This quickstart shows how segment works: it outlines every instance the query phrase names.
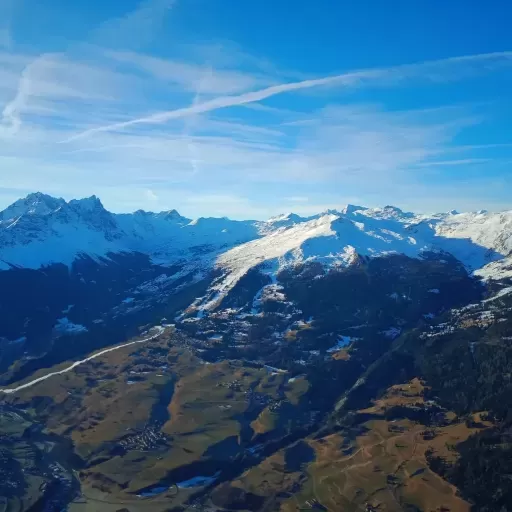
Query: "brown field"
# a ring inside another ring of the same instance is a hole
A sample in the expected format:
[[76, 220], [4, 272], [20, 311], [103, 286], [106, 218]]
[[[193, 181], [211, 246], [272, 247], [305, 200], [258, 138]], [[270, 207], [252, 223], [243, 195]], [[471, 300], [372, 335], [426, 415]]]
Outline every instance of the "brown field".
[[268, 407], [267, 407], [258, 415], [257, 419], [251, 422], [251, 427], [255, 434], [264, 434], [274, 429], [277, 423], [277, 415], [270, 411]]
[[[413, 407], [424, 402], [423, 394], [424, 386], [417, 378], [408, 383], [390, 388], [386, 394], [369, 408], [359, 413], [370, 413], [375, 417], [361, 424], [358, 434], [346, 438], [341, 434], [331, 434], [319, 439], [306, 439], [315, 454], [314, 461], [304, 466], [302, 472], [288, 472], [283, 462], [283, 450], [248, 471], [231, 484], [248, 492], [267, 497], [281, 493], [282, 499], [275, 501], [269, 510], [279, 509], [286, 512], [295, 512], [308, 509], [315, 500], [332, 512], [345, 511], [349, 512], [364, 511], [372, 507], [379, 511], [402, 511], [409, 505], [425, 512], [448, 510], [452, 512], [469, 512], [470, 504], [460, 498], [455, 488], [429, 469], [426, 457], [426, 450], [432, 450], [434, 455], [453, 461], [457, 455], [453, 447], [480, 429], [469, 428], [451, 412], [444, 417], [452, 423], [442, 427], [436, 427], [434, 439], [423, 439], [428, 426], [406, 419], [387, 421], [382, 414], [389, 408], [397, 405]], [[473, 419], [481, 420], [478, 414]], [[484, 428], [491, 425], [484, 422]]]
[[381, 417], [386, 410], [394, 406], [416, 406], [425, 404], [423, 396], [424, 386], [417, 378], [408, 383], [391, 387], [381, 399], [375, 401], [373, 406], [359, 412], [375, 414], [376, 418], [362, 424], [362, 432], [350, 441], [335, 433], [322, 439], [309, 441], [316, 454], [316, 460], [307, 467], [308, 478], [301, 491], [282, 505], [282, 510], [290, 512], [299, 510], [307, 500], [316, 499], [329, 510], [360, 511], [369, 505], [380, 511], [402, 511], [406, 505], [413, 505], [426, 512], [440, 511], [444, 508], [454, 512], [465, 512], [470, 510], [470, 505], [458, 496], [456, 489], [428, 468], [425, 452], [430, 449], [434, 454], [452, 462], [457, 457], [453, 447], [480, 429], [469, 428], [452, 413], [445, 415], [452, 424], [436, 428], [436, 436], [432, 439], [424, 439], [425, 425], [406, 419], [388, 421]]
[[[49, 431], [72, 439], [77, 453], [87, 464], [80, 474], [83, 497], [69, 507], [72, 512], [116, 512], [120, 510], [159, 512], [183, 505], [198, 489], [181, 489], [177, 496], [169, 491], [149, 499], [135, 496], [140, 489], [156, 484], [177, 468], [208, 461], [212, 450], [217, 450], [216, 461], [228, 461], [236, 454], [243, 455], [241, 431], [250, 427], [248, 439], [280, 429], [291, 419], [276, 404], [283, 400], [297, 411], [310, 385], [303, 375], [289, 381], [287, 375], [228, 361], [206, 364], [187, 349], [174, 346], [172, 333], [166, 333], [152, 343], [127, 347], [104, 355], [68, 373], [54, 377], [6, 398], [10, 402], [25, 406]], [[372, 507], [380, 512], [405, 510], [409, 505], [426, 512], [440, 512], [443, 508], [455, 512], [469, 512], [471, 506], [459, 497], [456, 489], [428, 468], [426, 451], [453, 462], [458, 454], [453, 447], [480, 429], [468, 426], [452, 412], [445, 413], [445, 426], [430, 427], [407, 418], [388, 420], [386, 414], [392, 407], [401, 406], [416, 410], [429, 404], [424, 399], [425, 387], [419, 379], [393, 386], [368, 408], [358, 411], [362, 419], [354, 428], [299, 442], [313, 455], [301, 464], [288, 466], [289, 446], [264, 459], [230, 482], [222, 485], [211, 494], [215, 507], [229, 505], [232, 493], [240, 493], [247, 498], [247, 510], [262, 510], [253, 505], [264, 501], [266, 510], [292, 512], [307, 509], [315, 499], [330, 511], [364, 511]], [[165, 385], [175, 389], [162, 406], [168, 411], [168, 419], [159, 427], [167, 442], [156, 448], [129, 447], [125, 453], [111, 455], [110, 451], [128, 437], [144, 433]], [[250, 421], [243, 419], [251, 402], [252, 393], [265, 400]], [[491, 426], [475, 415], [482, 428]]]
[[332, 358], [336, 360], [341, 360], [346, 361], [350, 359], [350, 354], [349, 350], [345, 349], [342, 349], [332, 354]]
[[[145, 510], [158, 512], [183, 503], [198, 489], [181, 489], [178, 496], [167, 492], [151, 498], [139, 498], [135, 495], [140, 489], [156, 484], [172, 470], [205, 459], [207, 450], [230, 438], [240, 442], [241, 420], [250, 403], [247, 393], [254, 392], [273, 400], [286, 397], [295, 405], [310, 386], [303, 377], [286, 385], [286, 375], [273, 375], [263, 368], [248, 368], [237, 362], [224, 361], [207, 365], [187, 349], [173, 346], [172, 334], [167, 333], [148, 344], [131, 346], [110, 352], [67, 373], [53, 377], [8, 397], [9, 402], [27, 407], [37, 419], [44, 422], [48, 431], [72, 438], [76, 451], [88, 464], [80, 473], [83, 498], [71, 506], [72, 511], [116, 511], [124, 507], [132, 511]], [[124, 438], [144, 431], [163, 386], [174, 383], [174, 392], [167, 406], [169, 418], [160, 428], [169, 441], [165, 447], [147, 450], [132, 447], [124, 454], [112, 456], [109, 451]], [[39, 372], [45, 374], [56, 369]]]

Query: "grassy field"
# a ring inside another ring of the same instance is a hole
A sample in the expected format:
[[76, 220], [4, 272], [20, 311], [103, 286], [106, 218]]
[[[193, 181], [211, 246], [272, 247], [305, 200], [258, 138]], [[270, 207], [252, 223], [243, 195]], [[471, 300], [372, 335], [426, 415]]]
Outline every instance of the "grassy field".
[[411, 382], [389, 388], [386, 394], [369, 408], [358, 412], [363, 420], [353, 428], [321, 437], [305, 439], [314, 454], [314, 460], [303, 464], [300, 471], [286, 466], [286, 450], [282, 450], [249, 470], [231, 484], [247, 493], [253, 493], [266, 499], [268, 510], [281, 510], [285, 512], [294, 512], [310, 509], [315, 500], [331, 512], [345, 511], [352, 512], [369, 510], [392, 511], [418, 510], [430, 512], [448, 510], [452, 512], [469, 512], [471, 505], [459, 497], [455, 488], [429, 469], [427, 458], [428, 452], [452, 462], [456, 456], [453, 446], [491, 424], [481, 421], [480, 415], [475, 415], [473, 419], [481, 424], [478, 428], [470, 428], [452, 413], [445, 413], [446, 424], [434, 429], [420, 422], [405, 418], [397, 419], [387, 419], [389, 411], [398, 406], [414, 409], [426, 405], [423, 396], [424, 388], [420, 380], [416, 379]]
[[[67, 373], [52, 377], [6, 398], [12, 404], [23, 406], [51, 432], [71, 439], [77, 454], [83, 459], [85, 466], [79, 473], [83, 497], [71, 506], [72, 511], [98, 510], [107, 512], [121, 509], [159, 511], [184, 503], [197, 489], [181, 489], [177, 497], [174, 492], [164, 492], [155, 497], [140, 498], [135, 495], [142, 489], [152, 486], [174, 474], [179, 478], [181, 469], [190, 467], [210, 460], [227, 461], [241, 453], [259, 431], [251, 429], [251, 421], [269, 410], [269, 405], [283, 399], [295, 408], [308, 388], [307, 380], [303, 377], [288, 383], [285, 374], [273, 374], [264, 368], [246, 367], [237, 361], [206, 364], [186, 348], [174, 345], [172, 333], [167, 332], [160, 337], [146, 344], [129, 346], [103, 355]], [[151, 426], [163, 442], [155, 446], [147, 446], [138, 441]], [[163, 406], [164, 416], [154, 427], [154, 409]], [[173, 389], [163, 404], [161, 392], [170, 385]], [[284, 423], [278, 412], [272, 412], [277, 425]], [[41, 376], [56, 369], [40, 371]]]
[[[432, 405], [424, 400], [425, 387], [418, 379], [392, 387], [369, 407], [356, 412], [354, 421], [340, 430], [289, 442], [262, 460], [251, 459], [249, 447], [269, 439], [277, 439], [303, 425], [310, 410], [303, 403], [311, 384], [304, 375], [290, 379], [287, 374], [234, 361], [207, 363], [187, 348], [176, 343], [173, 332], [168, 332], [145, 345], [134, 345], [110, 352], [65, 374], [56, 376], [5, 398], [8, 402], [22, 406], [46, 426], [47, 431], [70, 439], [85, 465], [79, 472], [82, 495], [69, 509], [73, 512], [116, 512], [120, 510], [159, 512], [184, 505], [201, 487], [182, 488], [177, 494], [171, 484], [197, 476], [210, 476], [235, 460], [252, 460], [239, 475], [209, 491], [213, 506], [220, 510], [276, 510], [291, 512], [307, 509], [316, 501], [330, 511], [354, 512], [374, 508], [380, 512], [405, 510], [469, 512], [471, 506], [459, 497], [455, 488], [429, 469], [428, 458], [431, 454], [452, 462], [456, 456], [455, 445], [490, 424], [475, 416], [476, 428], [450, 411], [441, 412], [442, 420], [432, 427], [422, 420], [421, 412]], [[156, 496], [141, 498], [137, 494], [156, 485], [172, 486]]]
[[[372, 419], [361, 424], [358, 434], [349, 438], [334, 434], [321, 439], [308, 441], [315, 450], [316, 458], [306, 469], [308, 477], [301, 491], [284, 503], [282, 509], [286, 511], [296, 511], [308, 500], [316, 499], [329, 510], [339, 510], [354, 511], [363, 510], [369, 505], [380, 511], [405, 510], [408, 505], [424, 511], [439, 511], [447, 509], [454, 512], [470, 511], [470, 505], [459, 497], [455, 488], [429, 469], [427, 461], [427, 450], [447, 460], [453, 460], [457, 453], [452, 449], [456, 444], [465, 440], [480, 429], [467, 427], [465, 421], [459, 421], [453, 413], [445, 414], [448, 425], [431, 429], [420, 422], [407, 419], [386, 419], [386, 412], [397, 406], [414, 408], [424, 406], [423, 385], [416, 379], [408, 383], [391, 387], [382, 398], [374, 402], [373, 406], [359, 413], [372, 415]], [[428, 435], [427, 431], [434, 431], [435, 438]]]

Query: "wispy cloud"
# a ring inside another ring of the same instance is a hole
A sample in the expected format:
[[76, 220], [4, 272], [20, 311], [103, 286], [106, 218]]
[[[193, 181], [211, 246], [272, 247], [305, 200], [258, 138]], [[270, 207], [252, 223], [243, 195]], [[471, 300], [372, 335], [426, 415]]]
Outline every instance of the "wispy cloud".
[[328, 85], [347, 87], [362, 86], [366, 84], [383, 85], [395, 84], [406, 79], [420, 78], [431, 81], [453, 80], [465, 75], [481, 71], [473, 65], [485, 63], [485, 72], [489, 72], [493, 67], [508, 66], [512, 65], [512, 52], [500, 52], [449, 58], [441, 60], [388, 68], [363, 70], [337, 75], [270, 86], [266, 88], [237, 95], [219, 97], [187, 107], [161, 112], [120, 123], [115, 123], [86, 130], [71, 137], [68, 141], [106, 131], [120, 130], [139, 124], [156, 124], [163, 123], [176, 119], [220, 109], [261, 101], [279, 94]]
[[227, 69], [215, 71], [211, 65], [202, 63], [186, 62], [175, 59], [164, 59], [134, 52], [109, 51], [104, 54], [117, 63], [125, 64], [132, 68], [136, 68], [153, 78], [166, 84], [179, 86], [185, 91], [195, 93], [198, 89], [204, 95], [233, 94], [269, 83], [268, 77], [262, 76], [256, 76], [252, 73], [238, 71]]
[[253, 126], [226, 120], [197, 118], [194, 127], [185, 131], [169, 130], [126, 133], [107, 132], [83, 145], [80, 140], [68, 145], [42, 147], [41, 151], [53, 151], [53, 160], [73, 169], [75, 177], [79, 169], [94, 171], [96, 183], [114, 186], [118, 181], [121, 168], [125, 183], [136, 182], [145, 187], [169, 186], [173, 183], [196, 183], [202, 186], [225, 186], [231, 183], [249, 184], [278, 183], [310, 183], [353, 184], [372, 177], [366, 187], [372, 187], [411, 166], [436, 156], [460, 130], [454, 121], [426, 122], [421, 115], [388, 112], [371, 107], [351, 108], [332, 107], [306, 114], [315, 121], [290, 131], [281, 126], [274, 128]]
[[156, 37], [169, 11], [175, 4], [177, 0], [143, 0], [134, 11], [129, 12], [118, 18], [108, 20], [92, 32], [91, 37], [91, 41], [109, 48], [138, 49], [143, 47]]
[[157, 203], [159, 199], [158, 195], [152, 190], [151, 189], [147, 189], [144, 191], [144, 195], [146, 199], [152, 202]]
[[454, 166], [465, 166], [479, 164], [483, 164], [488, 162], [492, 159], [486, 158], [469, 158], [465, 159], [447, 160], [442, 160], [422, 162], [416, 164], [416, 167], [431, 167]]
[[309, 201], [309, 198], [306, 196], [292, 196], [290, 197], [286, 197], [285, 200], [289, 202], [296, 203], [305, 203]]
[[76, 126], [76, 116], [83, 112], [84, 108], [94, 103], [97, 109], [109, 102], [116, 104], [119, 92], [126, 84], [126, 76], [104, 67], [70, 59], [63, 54], [49, 53], [30, 59], [25, 55], [11, 56], [12, 65], [11, 76], [15, 73], [14, 68], [18, 67], [19, 71], [16, 85], [11, 77], [11, 89], [4, 93], [4, 97], [9, 93], [13, 95], [6, 103], [2, 112], [2, 125], [12, 135], [17, 133], [21, 127], [23, 114], [31, 114], [41, 116], [51, 121], [51, 128], [55, 129], [70, 110], [74, 115], [73, 125]]
[[39, 94], [39, 83], [34, 85], [34, 76], [44, 68], [51, 60], [52, 56], [45, 54], [33, 60], [27, 64], [21, 72], [17, 88], [13, 99], [6, 104], [2, 113], [2, 120], [0, 125], [8, 133], [12, 135], [16, 134], [20, 129], [22, 122], [21, 116], [27, 106], [28, 101], [32, 93]]
[[[12, 98], [8, 100], [3, 109], [1, 121], [5, 133], [16, 134], [21, 126], [23, 113], [29, 110], [33, 113], [46, 113], [47, 117], [53, 116], [58, 111], [63, 113], [62, 102], [67, 100], [87, 102], [94, 100], [114, 100], [122, 89], [127, 86], [131, 88], [137, 83], [137, 78], [131, 73], [118, 73], [105, 65], [98, 65], [97, 55], [92, 64], [82, 57], [77, 59], [63, 53], [43, 54], [31, 57], [13, 52], [0, 53], [0, 64], [6, 61], [9, 69], [0, 69], [0, 82], [5, 87], [4, 83], [11, 83]], [[144, 0], [132, 11], [119, 18], [108, 20], [92, 33], [92, 41], [109, 45], [109, 41], [120, 45], [124, 48], [129, 48], [131, 43], [136, 42], [142, 46], [154, 36], [167, 13], [174, 4], [176, 0]], [[11, 34], [8, 26], [0, 27], [0, 46], [11, 47]], [[0, 11], [5, 21], [9, 19], [13, 4], [12, 0], [2, 0]], [[21, 63], [23, 63], [15, 90], [12, 90], [13, 76]], [[135, 60], [137, 54], [110, 52], [111, 57], [126, 55]], [[175, 67], [176, 76], [183, 75], [183, 68]], [[140, 61], [145, 62], [144, 57], [140, 55]]]
[[[197, 174], [199, 170], [199, 163], [195, 146], [192, 136], [194, 131], [196, 118], [194, 117], [190, 117], [185, 120], [183, 134], [184, 139], [187, 140], [187, 146], [190, 157], [190, 165], [192, 170], [192, 174]], [[194, 96], [192, 102], [192, 107], [198, 104], [206, 84], [213, 74], [213, 67], [208, 66], [203, 72], [194, 92]]]
[[28, 96], [30, 93], [30, 76], [31, 68], [35, 65], [31, 62], [22, 72], [19, 80], [19, 84], [14, 98], [4, 107], [2, 114], [2, 118], [0, 126], [5, 130], [13, 134], [17, 132], [21, 125], [21, 119], [20, 114], [24, 107]]
[[[97, 193], [109, 207], [119, 210], [183, 208], [187, 215], [224, 215], [259, 218], [289, 210], [307, 215], [348, 202], [377, 204], [409, 201], [419, 189], [435, 198], [438, 190], [453, 198], [458, 188], [441, 182], [446, 174], [470, 182], [480, 170], [477, 164], [494, 165], [500, 153], [502, 164], [510, 156], [512, 145], [503, 131], [487, 135], [485, 129], [495, 96], [477, 106], [470, 100], [463, 104], [434, 104], [439, 89], [470, 84], [473, 79], [480, 81], [511, 76], [512, 52], [474, 55], [394, 67], [359, 70], [316, 78], [300, 70], [285, 70], [265, 57], [255, 57], [230, 42], [167, 45], [155, 55], [149, 44], [165, 22], [169, 26], [186, 3], [167, 0], [142, 1], [136, 10], [104, 23], [85, 41], [61, 48], [61, 53], [45, 53], [14, 45], [0, 50], [0, 176], [9, 186], [8, 197], [37, 188], [64, 197]], [[408, 108], [395, 99], [404, 90]], [[467, 188], [468, 193], [477, 194], [479, 187]]]

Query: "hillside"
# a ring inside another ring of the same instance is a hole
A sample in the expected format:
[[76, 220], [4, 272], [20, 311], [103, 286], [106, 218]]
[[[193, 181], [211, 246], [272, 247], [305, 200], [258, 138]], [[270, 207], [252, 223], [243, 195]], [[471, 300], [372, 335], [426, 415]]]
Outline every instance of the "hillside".
[[69, 202], [36, 194], [19, 201], [0, 214], [0, 256], [10, 264], [0, 272], [1, 342], [0, 422], [8, 434], [0, 442], [1, 510], [63, 509], [87, 511], [243, 510], [456, 511], [502, 511], [511, 508], [509, 453], [512, 361], [510, 347], [512, 338], [511, 213], [414, 215], [392, 207], [374, 209], [352, 206], [306, 218], [291, 213], [262, 222], [221, 219], [187, 220], [176, 212], [111, 214], [94, 198]]
[[[371, 209], [352, 205], [306, 218], [289, 214], [258, 222], [211, 218], [187, 219], [174, 210], [157, 213], [138, 211], [132, 214], [114, 214], [107, 211], [97, 197], [68, 201], [36, 193], [17, 201], [0, 213], [0, 306], [4, 319], [0, 324], [0, 342], [4, 348], [0, 357], [0, 370], [25, 354], [32, 358], [44, 356], [64, 336], [76, 341], [78, 337], [100, 339], [107, 333], [119, 340], [134, 334], [138, 324], [155, 322], [163, 316], [173, 318], [189, 305], [201, 317], [216, 310], [237, 286], [257, 274], [261, 283], [246, 300], [259, 302], [260, 297], [277, 291], [277, 274], [304, 264], [318, 263], [325, 269], [349, 267], [361, 260], [398, 255], [424, 260], [431, 254], [456, 258], [467, 270], [489, 278], [506, 276], [510, 265], [507, 258], [512, 248], [511, 212], [421, 215], [404, 212], [392, 206]], [[91, 343], [85, 340], [83, 353], [100, 346], [102, 341]]]

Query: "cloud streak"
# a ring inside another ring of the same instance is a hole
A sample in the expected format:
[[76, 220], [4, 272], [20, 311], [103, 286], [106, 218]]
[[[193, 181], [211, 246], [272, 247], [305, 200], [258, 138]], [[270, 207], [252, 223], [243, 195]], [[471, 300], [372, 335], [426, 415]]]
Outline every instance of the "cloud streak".
[[[47, 130], [49, 134], [58, 127], [60, 123], [69, 123], [76, 127], [78, 125], [86, 126], [79, 119], [85, 111], [90, 118], [106, 104], [115, 104], [119, 97], [118, 93], [126, 83], [126, 76], [104, 67], [76, 61], [58, 53], [45, 53], [35, 57], [13, 54], [10, 59], [0, 57], [0, 65], [5, 60], [7, 69], [0, 73], [0, 80], [3, 74], [6, 79], [1, 99], [5, 100], [4, 107], [0, 113], [0, 127], [5, 134], [15, 135], [21, 130], [23, 116], [32, 116], [31, 121], [43, 126], [46, 119], [51, 123]], [[131, 83], [132, 89], [136, 88], [137, 83], [135, 79]], [[95, 105], [94, 114], [90, 108], [91, 104]]]
[[[350, 87], [367, 84], [395, 84], [403, 80], [419, 77], [429, 81], [454, 80], [459, 76], [477, 71], [471, 65], [485, 63], [485, 71], [490, 71], [495, 66], [512, 65], [512, 51], [500, 52], [456, 57], [440, 60], [386, 68], [371, 69], [351, 72], [337, 75], [270, 86], [259, 90], [236, 95], [218, 97], [210, 100], [187, 107], [161, 112], [147, 116], [137, 118], [129, 121], [96, 127], [79, 133], [63, 141], [68, 142], [103, 132], [122, 130], [139, 124], [161, 124], [171, 120], [212, 111], [261, 101], [276, 95], [328, 85]], [[456, 72], [453, 66], [464, 66]]]
[[175, 0], [145, 0], [140, 3], [136, 9], [121, 17], [109, 20], [104, 23], [91, 34], [92, 41], [107, 47], [136, 48], [143, 47], [153, 39], [164, 21], [167, 14], [177, 1]]
[[21, 115], [26, 106], [27, 101], [31, 94], [32, 84], [31, 77], [35, 69], [48, 58], [45, 54], [28, 64], [23, 70], [20, 77], [18, 87], [15, 96], [4, 108], [2, 114], [2, 125], [11, 135], [16, 134], [19, 130], [22, 124]]
[[[212, 214], [261, 217], [287, 210], [315, 213], [322, 208], [349, 201], [364, 204], [397, 203], [428, 194], [434, 204], [442, 191], [477, 181], [486, 171], [486, 189], [490, 189], [489, 176], [510, 162], [512, 149], [505, 127], [511, 106], [493, 91], [512, 76], [512, 52], [475, 55], [383, 68], [351, 70], [337, 75], [316, 77], [309, 75], [307, 58], [303, 70], [288, 70], [265, 60], [270, 56], [253, 57], [237, 45], [214, 40], [208, 29], [201, 35], [200, 12], [188, 2], [146, 0], [124, 16], [122, 3], [116, 6], [117, 16], [89, 33], [87, 40], [55, 47], [60, 53], [45, 54], [43, 49], [16, 45], [23, 35], [13, 31], [13, 45], [0, 50], [0, 176], [11, 188], [0, 197], [21, 195], [35, 189], [69, 198], [96, 193], [114, 210], [185, 208], [191, 216]], [[176, 28], [157, 40], [172, 7]], [[479, 201], [484, 193], [479, 186], [468, 189]], [[55, 13], [65, 24], [69, 13]], [[496, 198], [507, 187], [496, 185]], [[21, 22], [9, 27], [20, 31]]]
[[268, 77], [232, 70], [221, 70], [216, 73], [211, 65], [204, 65], [172, 59], [164, 59], [134, 52], [116, 51], [108, 51], [104, 54], [114, 61], [115, 65], [121, 64], [129, 66], [141, 71], [146, 75], [167, 84], [174, 84], [181, 87], [184, 91], [195, 93], [199, 88], [202, 94], [208, 95], [233, 94], [242, 92], [258, 86], [269, 85]]

